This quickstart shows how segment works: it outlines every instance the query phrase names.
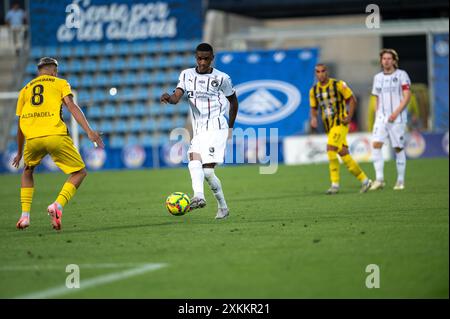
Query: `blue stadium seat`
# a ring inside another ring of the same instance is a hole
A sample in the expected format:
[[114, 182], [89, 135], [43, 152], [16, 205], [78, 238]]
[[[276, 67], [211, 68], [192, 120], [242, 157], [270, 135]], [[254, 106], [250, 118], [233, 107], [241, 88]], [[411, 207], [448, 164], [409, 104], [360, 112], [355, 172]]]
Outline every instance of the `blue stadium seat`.
[[87, 48], [87, 50], [86, 55], [91, 56], [99, 56], [102, 54], [103, 46], [99, 44], [91, 43]]
[[158, 52], [160, 47], [156, 41], [148, 41], [145, 46], [145, 52], [148, 53], [154, 53]]
[[33, 47], [32, 46], [30, 55], [33, 60], [37, 60], [39, 59], [45, 55], [44, 52], [43, 47]]
[[138, 79], [135, 74], [129, 73], [127, 73], [123, 80], [124, 84], [129, 85], [131, 85], [139, 83]]
[[163, 135], [159, 135], [158, 140], [158, 144], [161, 145], [169, 143], [170, 139], [169, 141], [169, 136], [166, 134], [161, 134]]
[[116, 108], [111, 104], [107, 104], [104, 106], [103, 115], [105, 117], [113, 117], [117, 115]]
[[67, 45], [64, 45], [59, 48], [59, 56], [63, 58], [71, 57], [73, 54], [73, 49], [72, 47]]
[[125, 138], [120, 135], [112, 135], [110, 138], [110, 147], [115, 148], [120, 148], [124, 147], [125, 143]]
[[132, 114], [130, 105], [125, 103], [124, 103], [119, 106], [118, 115], [122, 117], [126, 117], [131, 115]]
[[110, 81], [109, 77], [103, 73], [98, 73], [94, 78], [94, 84], [97, 86], [103, 86], [101, 87], [108, 86], [110, 82]]
[[127, 126], [127, 122], [125, 120], [119, 119], [120, 120], [116, 120], [113, 124], [113, 131], [117, 133], [121, 133], [126, 132], [128, 128]]
[[137, 136], [133, 134], [128, 134], [126, 137], [125, 145], [128, 146], [132, 146], [137, 145], [139, 144], [139, 140]]
[[97, 62], [95, 60], [91, 59], [88, 60], [84, 62], [82, 67], [83, 69], [83, 71], [93, 72], [97, 70]]
[[162, 105], [162, 109], [163, 113], [164, 114], [169, 116], [175, 113], [176, 112], [176, 108], [175, 106], [170, 104], [165, 104], [167, 105]]
[[93, 86], [94, 82], [92, 75], [88, 74], [85, 74], [80, 77], [80, 85], [82, 85], [84, 87], [91, 88]]
[[77, 100], [78, 103], [84, 103], [88, 102], [91, 98], [91, 94], [87, 91], [83, 90], [79, 90], [81, 91], [78, 91]]
[[172, 130], [172, 124], [170, 120], [166, 118], [164, 118], [164, 119], [160, 121], [158, 127], [159, 125], [159, 129], [166, 131], [170, 130], [171, 128]]
[[154, 58], [148, 56], [144, 58], [142, 62], [142, 66], [144, 69], [153, 70], [156, 64], [156, 62]]
[[160, 57], [157, 61], [157, 63], [158, 67], [165, 68], [169, 67], [171, 65], [170, 61], [168, 57], [164, 55], [160, 55]]
[[49, 46], [44, 48], [44, 55], [46, 56], [53, 57], [57, 57], [58, 53], [57, 47], [55, 46]]
[[136, 116], [142, 116], [146, 114], [147, 110], [147, 109], [145, 105], [140, 103], [135, 105], [132, 108], [132, 114]]
[[143, 72], [138, 76], [138, 80], [141, 85], [147, 85], [151, 83], [152, 81], [152, 75], [148, 72]]
[[109, 120], [104, 120], [100, 123], [99, 127], [99, 131], [106, 133], [109, 133], [113, 131], [113, 125], [111, 121]]
[[116, 45], [116, 50], [115, 54], [126, 55], [130, 52], [129, 45], [128, 43], [120, 43]]
[[128, 122], [128, 128], [130, 132], [139, 132], [141, 131], [143, 126], [143, 122], [138, 119], [135, 118]]
[[139, 144], [145, 147], [148, 147], [153, 145], [154, 144], [154, 140], [151, 134], [145, 134], [139, 138]]
[[128, 69], [137, 70], [141, 68], [142, 63], [140, 59], [138, 58], [130, 58], [127, 62]]
[[148, 118], [143, 121], [143, 130], [151, 132], [155, 131], [157, 127], [156, 126], [156, 121], [152, 118]]
[[101, 108], [97, 106], [89, 106], [88, 109], [87, 116], [91, 118], [96, 118], [101, 117], [102, 113]]
[[186, 118], [179, 117], [174, 121], [173, 122], [173, 128], [184, 128], [186, 124]]
[[129, 52], [133, 54], [138, 54], [145, 53], [146, 51], [146, 43], [144, 42], [134, 42], [136, 43], [131, 43], [129, 46]]
[[29, 74], [36, 74], [37, 72], [37, 68], [36, 64], [30, 62], [27, 64], [26, 71]]
[[162, 112], [160, 105], [156, 104], [152, 104], [150, 107], [149, 112], [150, 115], [155, 116], [161, 114], [161, 110]]
[[72, 56], [82, 57], [86, 56], [86, 46], [82, 45], [83, 44], [79, 44], [75, 46], [74, 45], [72, 52]]

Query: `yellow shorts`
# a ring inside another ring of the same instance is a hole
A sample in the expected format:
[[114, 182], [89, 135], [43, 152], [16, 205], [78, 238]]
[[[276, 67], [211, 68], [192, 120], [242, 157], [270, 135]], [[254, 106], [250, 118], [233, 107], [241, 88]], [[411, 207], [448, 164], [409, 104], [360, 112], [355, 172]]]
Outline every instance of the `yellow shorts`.
[[347, 141], [346, 138], [348, 131], [348, 126], [341, 125], [337, 125], [332, 127], [328, 133], [328, 140], [327, 144], [338, 148], [338, 152], [341, 151], [341, 150], [343, 146], [348, 147]]
[[39, 137], [27, 140], [26, 141], [24, 151], [24, 161], [25, 165], [32, 167], [39, 165], [42, 159], [48, 154], [49, 154], [57, 166], [66, 174], [70, 174], [78, 171], [84, 168], [85, 165], [77, 149], [76, 149], [70, 136], [64, 135], [53, 135], [49, 136]]

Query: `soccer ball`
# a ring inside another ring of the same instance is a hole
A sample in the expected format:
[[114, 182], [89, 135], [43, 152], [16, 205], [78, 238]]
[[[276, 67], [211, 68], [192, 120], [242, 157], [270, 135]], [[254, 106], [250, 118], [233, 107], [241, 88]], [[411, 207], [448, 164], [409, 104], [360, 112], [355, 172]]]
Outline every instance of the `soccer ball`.
[[185, 214], [189, 211], [190, 207], [190, 199], [185, 193], [179, 192], [174, 192], [167, 197], [166, 202], [166, 206], [170, 214], [178, 216], [184, 215]]

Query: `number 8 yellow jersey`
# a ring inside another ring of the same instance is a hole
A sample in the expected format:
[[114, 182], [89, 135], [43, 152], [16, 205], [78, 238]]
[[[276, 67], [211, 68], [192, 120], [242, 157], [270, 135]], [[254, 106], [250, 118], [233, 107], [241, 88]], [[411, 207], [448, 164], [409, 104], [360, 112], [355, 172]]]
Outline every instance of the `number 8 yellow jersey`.
[[62, 99], [66, 96], [72, 94], [70, 86], [66, 80], [47, 75], [41, 75], [29, 82], [20, 92], [16, 110], [16, 115], [20, 117], [20, 127], [26, 139], [30, 139], [38, 137], [53, 135], [68, 135], [68, 130], [62, 118]]

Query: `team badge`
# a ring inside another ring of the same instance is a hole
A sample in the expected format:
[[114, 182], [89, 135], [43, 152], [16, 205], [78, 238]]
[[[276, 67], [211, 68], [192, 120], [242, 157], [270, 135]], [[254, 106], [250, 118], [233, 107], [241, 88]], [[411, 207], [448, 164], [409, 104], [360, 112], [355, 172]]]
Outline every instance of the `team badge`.
[[217, 87], [219, 84], [219, 82], [218, 81], [214, 79], [211, 83], [211, 84], [213, 87]]
[[210, 147], [209, 150], [210, 153], [214, 153], [215, 150], [214, 147]]

